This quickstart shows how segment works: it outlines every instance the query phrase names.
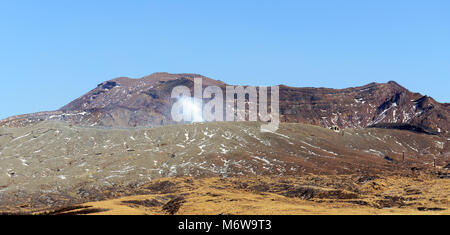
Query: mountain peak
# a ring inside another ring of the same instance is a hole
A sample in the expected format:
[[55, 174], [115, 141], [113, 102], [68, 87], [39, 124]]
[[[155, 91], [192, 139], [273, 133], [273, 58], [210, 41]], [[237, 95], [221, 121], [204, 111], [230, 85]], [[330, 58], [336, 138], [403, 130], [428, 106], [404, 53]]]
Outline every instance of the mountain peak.
[[[321, 88], [301, 88], [285, 86], [280, 86], [280, 121], [285, 122], [303, 123], [327, 127], [337, 126], [341, 128], [362, 128], [380, 123], [403, 123], [420, 126], [430, 129], [448, 132], [450, 128], [450, 113], [448, 105], [439, 103], [430, 98], [409, 91], [393, 80], [386, 83], [372, 83], [362, 86], [343, 89]], [[101, 83], [95, 88], [57, 111], [26, 115], [1, 121], [0, 125], [19, 126], [28, 124], [30, 120], [60, 120], [83, 125], [131, 127], [142, 126], [157, 126], [176, 123], [171, 119], [171, 108], [174, 101], [171, 97], [171, 92], [174, 87], [182, 85], [189, 87], [192, 91], [195, 78], [202, 78], [203, 86], [218, 86], [223, 88], [228, 84], [198, 74], [188, 73], [173, 74], [165, 72], [160, 72], [136, 79], [121, 77]]]

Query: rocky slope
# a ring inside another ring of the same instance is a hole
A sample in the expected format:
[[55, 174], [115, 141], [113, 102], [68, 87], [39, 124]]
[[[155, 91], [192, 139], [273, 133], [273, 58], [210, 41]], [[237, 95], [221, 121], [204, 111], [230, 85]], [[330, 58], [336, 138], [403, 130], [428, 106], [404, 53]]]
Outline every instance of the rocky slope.
[[[393, 81], [383, 84], [372, 83], [361, 87], [342, 89], [312, 88], [297, 88], [280, 85], [280, 105], [281, 121], [317, 125], [324, 127], [336, 126], [342, 128], [362, 128], [374, 125], [393, 124], [407, 124], [423, 129], [430, 133], [439, 133], [448, 134], [450, 129], [450, 104], [444, 104], [437, 102], [430, 97], [411, 92]], [[131, 127], [144, 126], [159, 126], [173, 123], [170, 112], [174, 100], [169, 98], [173, 86], [184, 85], [193, 89], [193, 78], [198, 77], [203, 78], [203, 86], [214, 85], [225, 88], [225, 83], [195, 74], [179, 74], [157, 73], [140, 79], [119, 78], [99, 84], [96, 88], [57, 111], [39, 113], [17, 116], [0, 121], [0, 126], [18, 127], [45, 120], [61, 120], [73, 124], [96, 126]]]
[[439, 133], [448, 133], [450, 127], [449, 123], [450, 113], [449, 105], [438, 103], [430, 97], [424, 96], [417, 93], [413, 93], [396, 83], [391, 81], [385, 84], [372, 83], [361, 87], [342, 89], [341, 90], [320, 88], [298, 88], [282, 87], [280, 93], [282, 120], [288, 122], [296, 122], [307, 123], [326, 127], [335, 126], [343, 128], [358, 128], [387, 123], [405, 124], [409, 124]]
[[[131, 191], [141, 185], [162, 177], [189, 176], [193, 177], [208, 176], [233, 177], [238, 176], [296, 176], [309, 174], [324, 175], [334, 175], [353, 174], [361, 176], [395, 174], [417, 174], [421, 172], [441, 171], [445, 173], [444, 167], [449, 163], [450, 146], [447, 138], [439, 135], [430, 135], [398, 130], [378, 129], [349, 129], [339, 132], [317, 126], [291, 123], [282, 123], [277, 133], [264, 133], [260, 131], [261, 123], [245, 122], [200, 123], [185, 125], [176, 125], [152, 128], [117, 129], [73, 126], [61, 121], [44, 121], [37, 124], [19, 128], [0, 128], [0, 210], [8, 211], [20, 208], [51, 208], [79, 202], [109, 198], [125, 190]], [[435, 156], [437, 168], [433, 168]]]

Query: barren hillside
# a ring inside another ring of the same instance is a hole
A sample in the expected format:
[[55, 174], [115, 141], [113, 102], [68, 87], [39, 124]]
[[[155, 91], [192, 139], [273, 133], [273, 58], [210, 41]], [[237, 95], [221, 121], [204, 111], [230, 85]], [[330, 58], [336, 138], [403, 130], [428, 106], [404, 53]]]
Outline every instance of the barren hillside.
[[[404, 174], [409, 175], [422, 172], [443, 171], [442, 167], [448, 164], [449, 149], [448, 140], [443, 136], [388, 129], [348, 129], [338, 132], [316, 126], [300, 124], [283, 123], [277, 133], [260, 133], [260, 123], [247, 122], [237, 123], [205, 123], [148, 128], [122, 129], [73, 126], [63, 122], [46, 121], [21, 128], [0, 128], [0, 198], [0, 207], [6, 210], [20, 207], [35, 208], [52, 208], [78, 202], [108, 198], [121, 192], [130, 191], [153, 180], [165, 177], [186, 176], [196, 177], [213, 176], [225, 177], [242, 176], [296, 176], [309, 174], [324, 175], [343, 175], [354, 174], [364, 176], [369, 175]], [[433, 157], [437, 157], [437, 169], [433, 168]]]

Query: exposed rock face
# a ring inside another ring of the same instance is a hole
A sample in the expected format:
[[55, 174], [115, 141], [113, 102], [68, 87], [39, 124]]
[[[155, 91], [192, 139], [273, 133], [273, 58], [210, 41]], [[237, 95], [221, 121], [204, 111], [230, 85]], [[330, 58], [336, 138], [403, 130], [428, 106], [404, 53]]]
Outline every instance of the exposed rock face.
[[341, 128], [361, 128], [383, 123], [388, 123], [411, 124], [425, 129], [429, 129], [439, 132], [448, 132], [449, 126], [450, 109], [448, 104], [441, 104], [429, 97], [421, 95], [417, 93], [413, 93], [393, 81], [385, 84], [380, 84], [374, 83], [359, 87], [343, 89], [309, 88], [294, 88], [282, 86], [280, 89], [280, 106], [283, 121], [288, 122], [295, 122], [306, 123], [328, 127], [337, 126]]
[[63, 113], [68, 113], [82, 111], [88, 111], [94, 115], [93, 123], [86, 123], [90, 125], [111, 126], [127, 127], [146, 126], [158, 126], [173, 123], [171, 119], [171, 105], [174, 101], [170, 97], [173, 88], [181, 85], [193, 88], [194, 78], [199, 77], [203, 78], [203, 83], [206, 85], [226, 86], [224, 83], [207, 78], [200, 75], [190, 74], [177, 74], [157, 73], [140, 79], [118, 78], [101, 84], [96, 88], [85, 95], [77, 99], [60, 109]]
[[[297, 88], [280, 85], [280, 112], [282, 122], [306, 123], [325, 127], [354, 128], [360, 128], [388, 123], [408, 124], [420, 127], [431, 132], [448, 134], [450, 127], [450, 104], [439, 103], [429, 97], [409, 91], [395, 82], [390, 82], [383, 84], [372, 83], [361, 87], [342, 89], [314, 88]], [[141, 126], [159, 126], [173, 123], [170, 113], [174, 100], [169, 98], [173, 87], [180, 85], [188, 86], [193, 90], [193, 80], [197, 77], [203, 78], [203, 86], [215, 85], [224, 88], [227, 84], [200, 75], [192, 74], [178, 74], [156, 73], [140, 79], [119, 78], [99, 84], [96, 88], [57, 111], [17, 116], [0, 121], [0, 126], [22, 126], [42, 120], [62, 120], [74, 124], [101, 126], [132, 127]]]

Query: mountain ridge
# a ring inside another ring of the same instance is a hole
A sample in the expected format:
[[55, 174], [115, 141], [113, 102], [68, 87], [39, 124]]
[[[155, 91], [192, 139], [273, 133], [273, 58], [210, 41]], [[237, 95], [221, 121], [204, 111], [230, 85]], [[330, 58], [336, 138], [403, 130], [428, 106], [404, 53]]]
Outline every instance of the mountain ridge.
[[[280, 85], [280, 118], [281, 122], [310, 124], [324, 127], [355, 128], [361, 128], [386, 123], [393, 123], [408, 124], [446, 134], [449, 132], [450, 104], [437, 102], [433, 98], [410, 91], [393, 80], [386, 83], [371, 83], [361, 86], [339, 89], [306, 87], [302, 88]], [[229, 84], [197, 74], [183, 73], [179, 74], [161, 73], [155, 73], [138, 79], [123, 77], [117, 78], [101, 83], [95, 88], [56, 111], [44, 112], [14, 116], [0, 121], [0, 126], [22, 126], [44, 120], [60, 120], [79, 125], [121, 127], [156, 126], [175, 124], [171, 119], [170, 108], [174, 101], [169, 97], [173, 87], [183, 85], [193, 89], [193, 80], [198, 77], [203, 79], [203, 86], [215, 85], [223, 88]]]

